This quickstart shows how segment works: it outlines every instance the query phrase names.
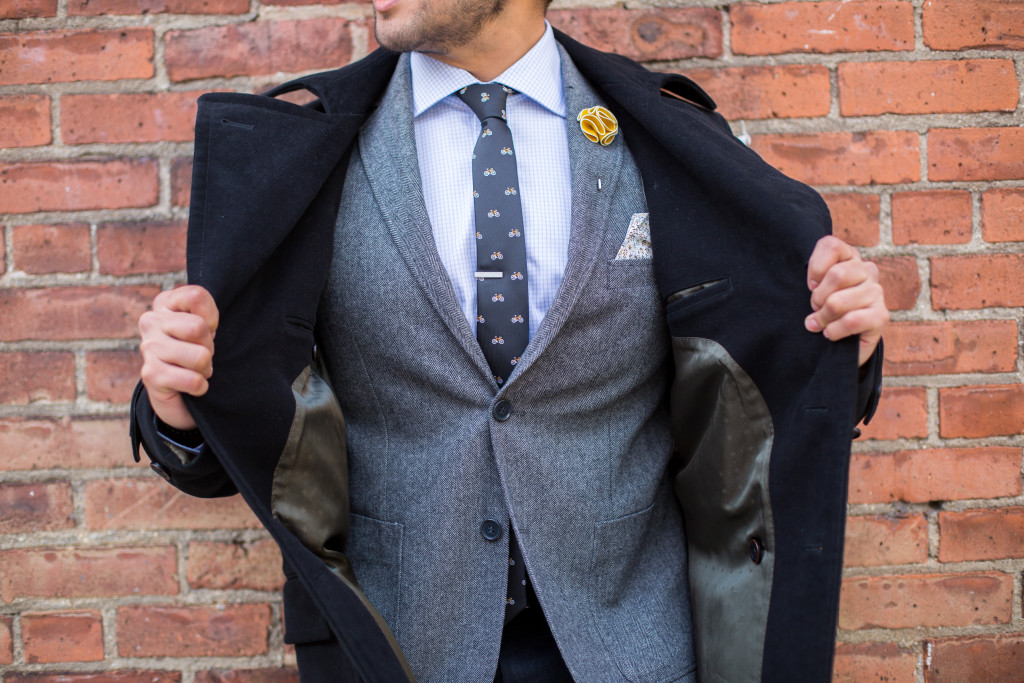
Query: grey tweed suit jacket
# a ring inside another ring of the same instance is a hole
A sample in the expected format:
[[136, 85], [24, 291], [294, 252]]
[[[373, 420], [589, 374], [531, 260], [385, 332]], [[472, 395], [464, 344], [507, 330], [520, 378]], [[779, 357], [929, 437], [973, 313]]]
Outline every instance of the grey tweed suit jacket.
[[[538, 597], [571, 671], [579, 681], [690, 681], [694, 671], [683, 524], [665, 470], [673, 448], [664, 402], [668, 386], [669, 343], [649, 259], [614, 260], [633, 215], [646, 211], [641, 181], [624, 139], [604, 148], [585, 139], [576, 120], [577, 112], [601, 102], [562, 52], [573, 197], [569, 260], [560, 289], [537, 333], [506, 383], [499, 389], [456, 298], [435, 246], [422, 195], [413, 135], [411, 85], [407, 55], [401, 59], [379, 108], [364, 126], [348, 170], [337, 221], [332, 266], [319, 316], [318, 338], [347, 425], [352, 521], [347, 553], [361, 587], [390, 626], [419, 681], [483, 681], [494, 677], [503, 622], [509, 526], [514, 526]], [[512, 403], [512, 417], [502, 423], [490, 419], [489, 407], [496, 399]], [[487, 541], [476, 529], [488, 518], [504, 527], [498, 542]]]

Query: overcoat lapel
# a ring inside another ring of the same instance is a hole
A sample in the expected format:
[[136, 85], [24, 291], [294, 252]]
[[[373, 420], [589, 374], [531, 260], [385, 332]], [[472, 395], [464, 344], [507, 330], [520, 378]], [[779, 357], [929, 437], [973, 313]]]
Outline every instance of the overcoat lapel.
[[459, 305], [449, 276], [438, 253], [424, 199], [415, 143], [409, 58], [407, 54], [400, 58], [390, 84], [377, 110], [364, 126], [359, 138], [360, 154], [374, 198], [386, 222], [389, 232], [413, 276], [424, 291], [441, 318], [474, 362], [487, 377], [491, 376], [485, 357]]

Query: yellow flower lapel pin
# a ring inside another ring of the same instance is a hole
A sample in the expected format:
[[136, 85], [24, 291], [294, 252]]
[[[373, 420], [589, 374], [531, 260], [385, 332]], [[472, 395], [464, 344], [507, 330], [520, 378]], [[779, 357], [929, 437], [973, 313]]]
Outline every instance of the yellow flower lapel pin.
[[606, 108], [602, 106], [594, 106], [581, 111], [577, 118], [580, 123], [581, 130], [590, 141], [606, 146], [610, 144], [616, 136], [618, 131], [618, 123], [614, 115]]

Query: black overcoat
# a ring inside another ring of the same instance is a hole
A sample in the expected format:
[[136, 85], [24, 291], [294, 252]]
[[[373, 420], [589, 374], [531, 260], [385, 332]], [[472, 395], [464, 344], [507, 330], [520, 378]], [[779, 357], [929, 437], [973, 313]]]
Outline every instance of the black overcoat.
[[[677, 444], [675, 483], [682, 501], [691, 556], [721, 563], [723, 574], [745, 562], [772, 569], [769, 589], [754, 594], [728, 582], [692, 582], [699, 675], [713, 681], [722, 658], [755, 651], [744, 680], [827, 681], [831, 674], [841, 572], [851, 426], [861, 414], [874, 412], [881, 362], [874, 358], [870, 397], [858, 392], [856, 339], [833, 343], [803, 331], [803, 319], [810, 311], [805, 277], [807, 260], [817, 239], [831, 231], [828, 210], [817, 193], [769, 167], [735, 138], [705, 92], [682, 76], [648, 72], [628, 59], [595, 51], [557, 33], [576, 66], [615, 113], [643, 180], [649, 210], [655, 274], [674, 344], [698, 337], [719, 343], [755, 385], [770, 413], [770, 461], [761, 475], [745, 471], [755, 463], [730, 463], [727, 474], [706, 457], [693, 465], [694, 454], [717, 438], [719, 376], [691, 372], [678, 354], [670, 407]], [[313, 502], [331, 497], [339, 518], [325, 522], [333, 535], [319, 539], [283, 521], [271, 505], [275, 474], [296, 413], [295, 380], [314, 362], [315, 342], [311, 326], [328, 271], [334, 222], [350, 148], [392, 74], [398, 55], [382, 50], [337, 71], [307, 77], [276, 90], [309, 89], [319, 99], [304, 108], [265, 96], [216, 93], [199, 100], [188, 244], [188, 280], [209, 289], [221, 310], [214, 375], [207, 395], [186, 400], [207, 443], [202, 456], [184, 465], [156, 435], [151, 407], [141, 386], [133, 399], [132, 446], [144, 443], [158, 473], [186, 492], [207, 498], [240, 492], [279, 544], [286, 564], [285, 613], [287, 642], [318, 644], [304, 656], [342, 656], [368, 682], [412, 678], [393, 636], [357, 586], [343, 554], [347, 520], [345, 481], [321, 482], [313, 471], [302, 481], [300, 495]], [[757, 481], [771, 527], [755, 537], [743, 530], [729, 480]], [[765, 605], [760, 623], [723, 635], [705, 622], [753, 603]], [[307, 439], [329, 448], [344, 449], [343, 423]], [[712, 632], [720, 642], [701, 644], [702, 634]]]

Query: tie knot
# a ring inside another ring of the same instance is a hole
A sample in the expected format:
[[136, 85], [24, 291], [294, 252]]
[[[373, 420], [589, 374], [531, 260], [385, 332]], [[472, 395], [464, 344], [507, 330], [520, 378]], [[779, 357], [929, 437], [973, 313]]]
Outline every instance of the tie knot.
[[498, 118], [504, 120], [507, 94], [515, 92], [499, 83], [477, 83], [461, 89], [456, 93], [472, 110], [482, 122], [488, 118]]

